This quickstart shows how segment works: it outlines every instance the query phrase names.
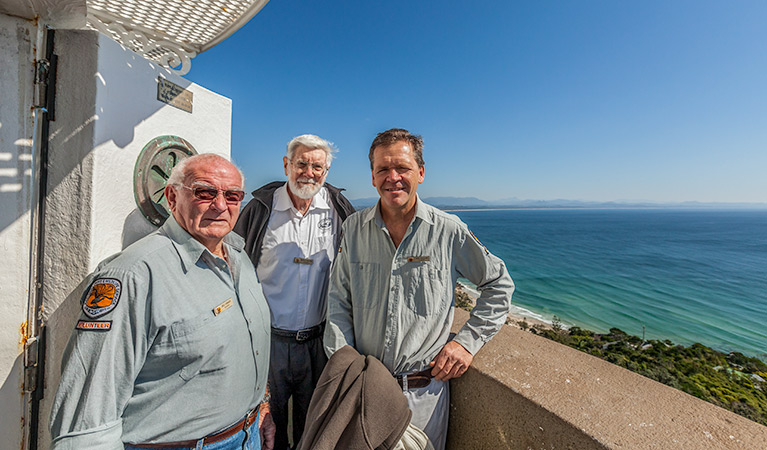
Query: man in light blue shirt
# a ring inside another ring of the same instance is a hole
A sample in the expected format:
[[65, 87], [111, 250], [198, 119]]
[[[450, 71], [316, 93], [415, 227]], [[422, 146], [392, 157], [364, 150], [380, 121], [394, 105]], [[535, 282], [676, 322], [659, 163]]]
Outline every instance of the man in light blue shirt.
[[[423, 203], [416, 194], [417, 186], [424, 181], [423, 140], [403, 129], [394, 129], [378, 134], [369, 152], [373, 184], [381, 197], [377, 205], [349, 216], [343, 226], [341, 247], [332, 270], [328, 299], [328, 320], [324, 340], [326, 351], [329, 355], [345, 345], [352, 345], [362, 354], [376, 356], [398, 378], [413, 414], [411, 423], [424, 430], [436, 449], [444, 449], [447, 427], [450, 379], [461, 376], [471, 364], [474, 355], [502, 326], [507, 315], [514, 286], [503, 262], [488, 252], [458, 218]], [[476, 284], [481, 294], [469, 320], [453, 339], [449, 338], [453, 315], [454, 289], [459, 276]]]
[[231, 231], [237, 219], [244, 181], [237, 167], [219, 155], [203, 154], [185, 160], [174, 168], [164, 192], [172, 214], [160, 229], [99, 265], [82, 297], [82, 312], [63, 357], [61, 381], [54, 400], [51, 419], [52, 449], [106, 449], [163, 448], [250, 449], [271, 449], [274, 431], [267, 405], [264, 401], [269, 363], [269, 311], [251, 262], [243, 250], [243, 240]]

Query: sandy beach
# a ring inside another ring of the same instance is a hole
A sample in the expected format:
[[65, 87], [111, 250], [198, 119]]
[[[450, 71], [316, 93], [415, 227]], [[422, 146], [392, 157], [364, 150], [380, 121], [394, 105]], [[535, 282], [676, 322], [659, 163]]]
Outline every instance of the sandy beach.
[[[535, 327], [551, 328], [551, 323], [540, 316], [534, 313], [512, 306], [512, 311], [508, 314], [506, 322], [509, 325], [521, 329], [525, 329], [520, 324], [520, 322], [527, 322], [528, 328]], [[480, 295], [477, 290], [458, 281], [456, 288], [456, 298], [458, 298], [462, 293], [466, 295], [472, 305], [476, 305], [476, 300]]]

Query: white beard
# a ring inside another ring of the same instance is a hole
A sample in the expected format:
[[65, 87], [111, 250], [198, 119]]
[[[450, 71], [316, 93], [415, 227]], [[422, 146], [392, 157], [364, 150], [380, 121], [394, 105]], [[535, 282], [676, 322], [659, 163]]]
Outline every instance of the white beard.
[[298, 178], [295, 182], [291, 179], [288, 180], [288, 185], [292, 194], [299, 198], [306, 200], [312, 199], [319, 191], [322, 187], [323, 183], [318, 183], [314, 180], [309, 178]]

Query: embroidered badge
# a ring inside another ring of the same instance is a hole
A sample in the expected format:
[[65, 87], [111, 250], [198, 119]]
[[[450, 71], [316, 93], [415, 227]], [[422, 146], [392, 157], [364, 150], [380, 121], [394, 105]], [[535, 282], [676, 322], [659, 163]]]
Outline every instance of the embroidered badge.
[[219, 315], [221, 313], [232, 306], [233, 304], [233, 298], [229, 298], [224, 302], [219, 305], [213, 309], [213, 312], [215, 316]]
[[121, 293], [121, 284], [119, 280], [110, 278], [102, 278], [96, 280], [92, 285], [86, 300], [83, 304], [83, 310], [86, 315], [93, 319], [106, 315], [116, 307]]
[[318, 225], [319, 230], [327, 230], [331, 228], [332, 228], [332, 221], [329, 217], [325, 219], [321, 220]]
[[76, 324], [76, 329], [90, 331], [108, 331], [111, 329], [112, 321], [87, 321], [81, 320]]
[[311, 265], [313, 264], [313, 260], [308, 258], [303, 258], [295, 257], [293, 261], [294, 263], [307, 265]]

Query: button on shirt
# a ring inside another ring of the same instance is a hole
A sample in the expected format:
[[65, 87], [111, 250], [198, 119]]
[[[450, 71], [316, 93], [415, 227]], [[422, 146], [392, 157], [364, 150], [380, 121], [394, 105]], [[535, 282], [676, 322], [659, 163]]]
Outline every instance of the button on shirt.
[[101, 264], [91, 276], [95, 286], [101, 280], [119, 280], [120, 293], [114, 295], [116, 304], [110, 312], [94, 319], [83, 314], [79, 323], [110, 322], [107, 331], [75, 329], [64, 355], [60, 385], [54, 400], [51, 422], [54, 449], [123, 449], [123, 443], [173, 442], [200, 438], [234, 424], [262, 401], [268, 375], [270, 327], [267, 305], [249, 258], [242, 250], [244, 240], [234, 233], [227, 235], [224, 242], [229, 264], [217, 257], [180, 227], [172, 215], [159, 230], [134, 244], [112, 259]]
[[272, 324], [275, 328], [294, 331], [312, 327], [324, 321], [326, 314], [326, 296], [328, 285], [328, 274], [337, 249], [337, 234], [341, 224], [339, 216], [331, 205], [328, 190], [323, 187], [314, 197], [306, 214], [302, 215], [293, 205], [288, 193], [287, 184], [275, 190], [271, 214], [263, 241], [257, 272], [270, 308]]
[[328, 320], [324, 340], [328, 355], [347, 344], [356, 348], [360, 353], [377, 357], [395, 374], [424, 370], [447, 342], [453, 318], [454, 289], [458, 278], [463, 277], [477, 285], [481, 295], [467, 322], [453, 339], [473, 354], [499, 330], [507, 315], [514, 286], [503, 262], [485, 249], [458, 218], [430, 206], [417, 199], [415, 216], [398, 248], [394, 246], [377, 205], [350, 216], [343, 226], [341, 249], [333, 268], [328, 296]]

